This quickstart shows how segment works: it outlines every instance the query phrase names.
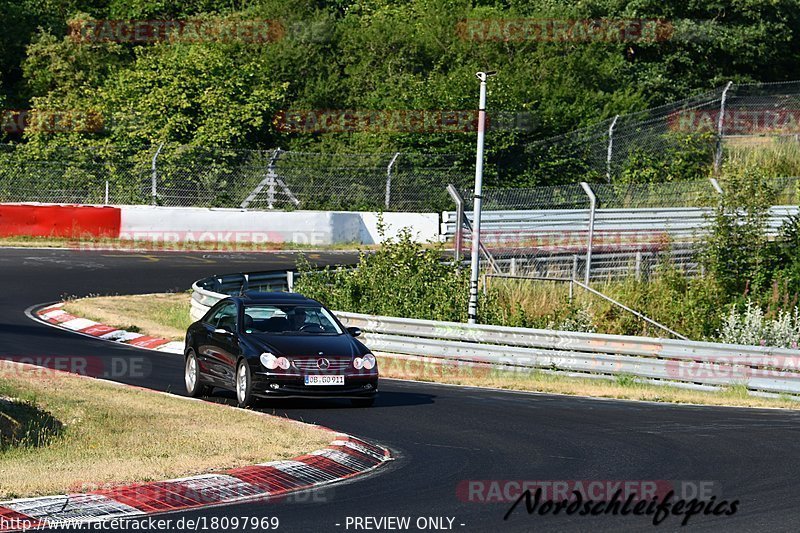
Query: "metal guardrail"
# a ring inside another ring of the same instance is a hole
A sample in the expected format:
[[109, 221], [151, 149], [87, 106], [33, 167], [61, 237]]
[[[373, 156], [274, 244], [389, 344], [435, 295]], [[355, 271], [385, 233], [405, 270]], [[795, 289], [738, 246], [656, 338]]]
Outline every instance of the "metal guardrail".
[[[621, 376], [630, 376], [643, 381], [705, 390], [741, 384], [754, 394], [800, 394], [800, 350], [654, 338], [505, 327], [367, 315], [357, 313], [335, 312], [346, 325], [360, 327], [365, 332], [362, 338], [373, 351], [395, 354], [431, 357], [449, 361], [498, 365], [503, 368], [538, 369], [597, 377], [617, 378]], [[257, 279], [255, 275], [217, 276], [193, 283], [191, 315], [198, 320], [212, 304], [230, 294], [237, 294], [242, 289], [232, 286], [232, 279]], [[285, 272], [272, 272], [272, 278], [261, 272], [263, 279], [277, 288], [282, 277], [284, 289], [289, 287], [292, 275]], [[230, 289], [225, 293], [213, 292], [217, 285]]]
[[[662, 250], [633, 249], [611, 252], [595, 251], [592, 256], [591, 280], [617, 279], [632, 276], [639, 278], [651, 272], [661, 260], [668, 258], [671, 265], [690, 276], [700, 273], [701, 269], [694, 246], [690, 243], [677, 243]], [[586, 257], [585, 248], [581, 250], [566, 250], [562, 253], [550, 255], [498, 258], [494, 260], [495, 272], [499, 272], [528, 277], [544, 275], [563, 278], [578, 278], [580, 272], [585, 272]]]
[[[714, 213], [712, 208], [690, 208], [679, 208], [597, 209], [595, 213], [594, 232], [612, 234], [624, 243], [626, 239], [635, 242], [647, 235], [668, 235], [675, 240], [690, 240], [707, 232]], [[538, 238], [544, 240], [553, 237], [563, 237], [565, 233], [571, 233], [581, 237], [588, 234], [590, 209], [553, 209], [549, 210], [526, 210], [482, 211], [481, 238], [487, 242], [498, 241], [510, 244], [515, 240]], [[800, 211], [797, 205], [778, 205], [769, 209], [768, 232], [774, 235], [786, 219]], [[441, 234], [448, 239], [455, 238], [458, 221], [457, 213], [444, 211], [442, 215]], [[472, 215], [466, 211], [465, 216], [469, 219]]]
[[[531, 276], [584, 277], [584, 281], [622, 278], [650, 271], [652, 266], [664, 259], [690, 277], [701, 272], [696, 251], [697, 245], [711, 230], [714, 208], [684, 208], [586, 209], [562, 209], [483, 211], [481, 241], [492, 260], [492, 272]], [[459, 228], [457, 212], [442, 212], [441, 237], [456, 243], [456, 256], [463, 243], [458, 236], [468, 239], [472, 237], [468, 226], [470, 213], [463, 214], [464, 227]], [[770, 207], [766, 230], [767, 237], [776, 237], [782, 224], [800, 211], [795, 204]]]

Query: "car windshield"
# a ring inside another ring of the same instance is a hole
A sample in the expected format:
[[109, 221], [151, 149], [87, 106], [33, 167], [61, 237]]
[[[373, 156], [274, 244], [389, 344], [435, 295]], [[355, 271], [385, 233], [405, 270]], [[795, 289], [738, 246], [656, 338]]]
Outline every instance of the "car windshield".
[[298, 305], [261, 305], [246, 305], [244, 309], [243, 328], [246, 333], [292, 334], [315, 335], [339, 335], [343, 332], [329, 312], [320, 306]]

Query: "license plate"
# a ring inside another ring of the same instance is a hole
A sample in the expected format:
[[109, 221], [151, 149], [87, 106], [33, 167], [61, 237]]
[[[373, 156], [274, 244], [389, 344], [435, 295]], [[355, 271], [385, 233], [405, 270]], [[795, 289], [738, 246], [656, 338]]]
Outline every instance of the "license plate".
[[305, 385], [310, 386], [340, 385], [344, 385], [345, 381], [344, 382], [345, 375], [305, 375]]

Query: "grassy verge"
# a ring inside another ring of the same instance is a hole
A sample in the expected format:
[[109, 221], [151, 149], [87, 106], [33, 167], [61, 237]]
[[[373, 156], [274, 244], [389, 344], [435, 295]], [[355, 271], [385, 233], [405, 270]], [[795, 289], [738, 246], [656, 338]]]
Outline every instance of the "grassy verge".
[[172, 340], [183, 340], [187, 328], [191, 321], [189, 317], [190, 297], [188, 293], [165, 293], [129, 296], [109, 296], [85, 298], [67, 301], [64, 309], [71, 314], [130, 331], [139, 332]]
[[[470, 367], [463, 365], [439, 364], [415, 360], [398, 359], [380, 356], [379, 368], [383, 377], [514, 390], [532, 391], [608, 398], [728, 406], [771, 407], [800, 409], [800, 403], [789, 398], [763, 398], [750, 396], [743, 387], [731, 387], [720, 391], [710, 392], [695, 391], [672, 387], [638, 383], [629, 377], [623, 376], [614, 381], [588, 378], [576, 378], [536, 371], [517, 372], [498, 370], [487, 367]], [[68, 311], [79, 316], [100, 318], [101, 308], [114, 310], [115, 326], [126, 324], [137, 324], [142, 333], [155, 334], [145, 324], [154, 322], [156, 316], [171, 315], [174, 319], [174, 326], [181, 325], [182, 331], [191, 322], [188, 315], [189, 297], [185, 294], [118, 296], [80, 299], [67, 304]], [[164, 308], [163, 312], [156, 311], [159, 306]]]
[[424, 361], [378, 356], [381, 376], [430, 382], [480, 387], [616, 399], [629, 399], [667, 403], [724, 406], [800, 409], [800, 402], [787, 397], [765, 398], [750, 396], [745, 386], [733, 386], [715, 391], [705, 392], [637, 382], [632, 376], [620, 376], [615, 380], [571, 377], [535, 370], [512, 371], [492, 369], [487, 367], [431, 363]]
[[22, 497], [88, 490], [105, 485], [158, 480], [293, 457], [327, 445], [331, 435], [324, 430], [306, 427], [284, 420], [204, 402], [197, 402], [52, 371], [29, 368], [5, 362], [0, 365], [0, 396], [13, 399], [0, 402], [0, 418], [20, 420], [20, 411], [35, 411], [44, 421], [55, 420], [53, 427], [60, 428], [45, 439], [7, 447], [0, 451], [0, 498]]

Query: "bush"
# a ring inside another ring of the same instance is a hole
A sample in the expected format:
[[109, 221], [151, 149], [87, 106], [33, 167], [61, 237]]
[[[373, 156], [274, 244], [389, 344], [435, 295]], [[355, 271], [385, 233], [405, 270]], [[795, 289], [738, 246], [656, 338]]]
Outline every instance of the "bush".
[[[643, 139], [647, 139], [649, 144], [631, 149], [627, 154], [615, 181], [623, 183], [659, 183], [703, 178], [709, 174], [713, 162], [715, 142], [714, 135], [707, 132], [696, 134], [679, 134], [671, 133], [648, 139], [643, 131], [638, 140], [641, 144]], [[652, 149], [656, 145], [659, 149]]]
[[296, 286], [297, 291], [316, 299], [336, 310], [380, 315], [464, 322], [467, 318], [468, 293], [469, 281], [467, 271], [458, 269], [454, 263], [441, 262], [442, 252], [441, 247], [427, 247], [413, 241], [410, 231], [404, 228], [396, 239], [387, 239], [375, 253], [361, 253], [357, 267], [352, 269], [333, 269], [328, 267], [317, 273], [306, 259], [302, 258], [298, 266], [300, 274]]
[[737, 305], [732, 305], [727, 316], [723, 319], [719, 334], [720, 342], [735, 344], [770, 346], [797, 349], [800, 342], [800, 310], [796, 307], [791, 311], [779, 311], [774, 319], [767, 318], [759, 306], [748, 300], [741, 311]]
[[744, 167], [737, 169], [726, 168], [726, 177], [722, 185], [724, 192], [713, 217], [711, 229], [700, 258], [708, 274], [716, 279], [730, 296], [751, 291], [759, 292], [769, 288], [773, 273], [777, 266], [775, 245], [769, 241], [766, 233], [769, 211], [775, 195], [762, 171], [754, 167]]

